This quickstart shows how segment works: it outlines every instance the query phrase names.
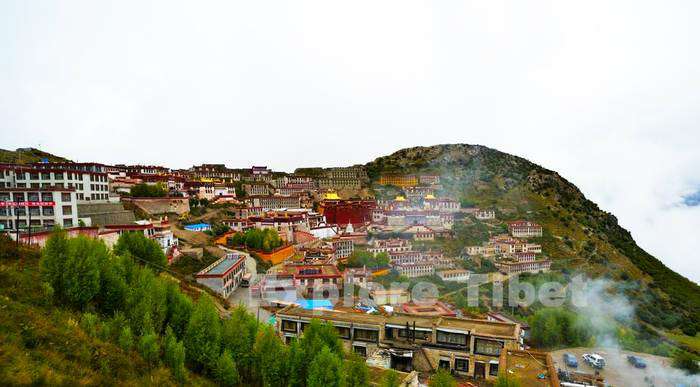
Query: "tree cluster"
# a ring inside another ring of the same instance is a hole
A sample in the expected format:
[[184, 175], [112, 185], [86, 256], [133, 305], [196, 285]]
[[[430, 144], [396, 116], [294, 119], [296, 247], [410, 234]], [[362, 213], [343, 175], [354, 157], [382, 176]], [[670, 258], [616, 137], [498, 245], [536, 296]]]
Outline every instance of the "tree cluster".
[[530, 319], [531, 333], [531, 339], [535, 345], [548, 348], [564, 346], [571, 347], [584, 346], [588, 344], [591, 339], [592, 328], [587, 320], [578, 317], [576, 313], [563, 308], [544, 308], [537, 311]]
[[79, 324], [86, 334], [114, 342], [125, 351], [137, 351], [152, 368], [163, 364], [169, 367], [174, 378], [182, 383], [187, 383], [189, 370], [213, 379], [219, 384], [226, 386], [248, 385], [259, 386], [369, 386], [369, 372], [363, 359], [345, 353], [335, 328], [314, 319], [306, 328], [300, 339], [286, 346], [270, 325], [261, 323], [241, 305], [233, 309], [229, 318], [222, 319], [214, 302], [209, 296], [203, 295], [195, 302], [182, 292], [177, 283], [138, 263], [132, 258], [142, 250], [130, 234], [122, 235], [114, 250], [110, 251], [101, 241], [81, 236], [69, 239], [64, 232], [59, 230], [50, 237], [43, 251], [40, 263], [42, 278], [51, 289], [55, 303], [85, 311]]
[[348, 258], [346, 266], [351, 267], [359, 267], [378, 268], [389, 267], [390, 259], [387, 253], [383, 252], [375, 255], [369, 252], [362, 250], [354, 250], [352, 254]]
[[244, 233], [235, 233], [232, 237], [228, 238], [227, 243], [231, 246], [237, 247], [244, 246], [249, 249], [257, 250], [261, 250], [265, 252], [270, 252], [283, 245], [283, 242], [276, 230], [271, 228], [261, 229], [254, 228], [248, 230]]
[[141, 183], [133, 186], [130, 190], [130, 195], [133, 197], [163, 197], [167, 196], [168, 192], [167, 187], [163, 183], [151, 184]]

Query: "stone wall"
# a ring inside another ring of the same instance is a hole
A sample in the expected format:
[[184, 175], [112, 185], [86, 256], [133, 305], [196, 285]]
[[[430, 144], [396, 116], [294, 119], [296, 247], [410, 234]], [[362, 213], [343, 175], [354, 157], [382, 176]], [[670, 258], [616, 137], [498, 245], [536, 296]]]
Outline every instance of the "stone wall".
[[135, 219], [134, 213], [125, 209], [122, 203], [86, 203], [86, 204], [77, 204], [78, 218], [91, 218], [91, 226], [100, 226], [116, 224], [126, 224], [133, 223]]

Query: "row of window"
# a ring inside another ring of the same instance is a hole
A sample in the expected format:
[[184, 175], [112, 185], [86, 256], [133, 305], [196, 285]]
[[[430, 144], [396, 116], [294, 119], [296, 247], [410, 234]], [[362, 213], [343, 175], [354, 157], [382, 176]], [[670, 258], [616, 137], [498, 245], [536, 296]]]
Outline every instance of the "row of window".
[[[82, 174], [78, 173], [64, 172], [20, 172], [16, 174], [16, 180], [52, 180], [50, 179], [61, 181], [65, 179], [70, 180], [82, 180], [83, 178]], [[108, 180], [106, 175], [96, 175], [90, 174], [90, 181], [99, 182], [107, 182]], [[8, 171], [6, 171], [6, 175], [9, 175]]]
[[[45, 206], [43, 207], [29, 207], [27, 212], [27, 207], [0, 207], [0, 216], [26, 216], [28, 213], [32, 216], [54, 216], [54, 208], [49, 206]], [[66, 205], [62, 207], [62, 211], [63, 215], [72, 215], [73, 213], [72, 206]]]
[[[15, 220], [11, 219], [4, 220], [0, 219], [0, 224], [6, 229], [15, 229], [15, 222], [19, 229], [23, 229], [27, 228], [27, 220], [22, 219], [17, 222]], [[32, 228], [50, 229], [54, 227], [55, 223], [54, 220], [46, 220], [32, 219], [31, 224]], [[73, 227], [75, 222], [70, 218], [66, 218], [62, 220], [62, 227], [66, 228]]]

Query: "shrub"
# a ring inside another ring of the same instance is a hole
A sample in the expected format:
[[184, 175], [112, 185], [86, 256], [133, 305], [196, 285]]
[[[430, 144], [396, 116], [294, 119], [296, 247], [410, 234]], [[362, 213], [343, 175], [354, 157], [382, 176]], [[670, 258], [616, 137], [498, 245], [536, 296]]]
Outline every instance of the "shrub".
[[91, 313], [85, 313], [82, 317], [80, 322], [80, 326], [87, 335], [93, 337], [97, 336], [97, 329], [98, 317]]
[[118, 339], [118, 344], [124, 351], [128, 351], [132, 348], [133, 344], [133, 337], [131, 329], [127, 324], [121, 330]]

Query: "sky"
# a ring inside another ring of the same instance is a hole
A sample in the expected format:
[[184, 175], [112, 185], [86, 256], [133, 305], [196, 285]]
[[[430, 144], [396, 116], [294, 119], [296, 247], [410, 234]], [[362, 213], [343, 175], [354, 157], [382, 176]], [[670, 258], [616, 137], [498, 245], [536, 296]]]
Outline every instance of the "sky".
[[700, 2], [627, 0], [553, 1], [450, 0], [438, 1], [202, 1], [3, 1], [0, 5], [0, 148], [35, 147], [78, 161], [158, 164], [180, 169], [204, 162], [223, 162], [234, 168], [260, 164], [288, 172], [299, 166], [331, 166], [363, 163], [409, 146], [455, 143], [481, 144], [521, 156], [562, 174], [605, 210], [614, 213], [642, 247], [685, 276], [700, 282], [700, 49]]

